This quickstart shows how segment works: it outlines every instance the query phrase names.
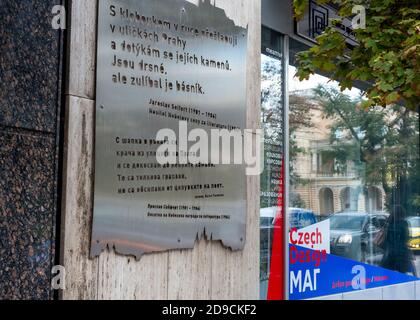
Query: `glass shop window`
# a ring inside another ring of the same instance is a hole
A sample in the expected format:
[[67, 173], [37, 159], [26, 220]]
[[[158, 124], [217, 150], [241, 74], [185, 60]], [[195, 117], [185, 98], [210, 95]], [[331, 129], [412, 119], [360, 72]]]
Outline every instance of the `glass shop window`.
[[363, 110], [359, 105], [363, 99], [363, 88], [341, 92], [337, 84], [324, 75], [313, 75], [309, 80], [301, 82], [295, 78], [296, 68], [290, 64], [288, 84], [289, 91], [290, 163], [290, 205], [296, 211], [312, 213], [315, 219], [306, 219], [304, 226], [290, 218], [289, 247], [289, 299], [303, 299], [384, 286], [416, 280], [420, 275], [420, 173], [419, 150], [419, 113], [400, 106], [377, 107]]
[[273, 251], [276, 250], [278, 254], [283, 254], [281, 249], [281, 253], [276, 246], [274, 239], [283, 237], [283, 230], [276, 227], [282, 208], [284, 175], [283, 168], [284, 140], [284, 71], [283, 48], [283, 38], [281, 35], [263, 27], [262, 32], [261, 80], [261, 121], [264, 132], [264, 170], [261, 176], [260, 189], [260, 299], [267, 299], [268, 290], [272, 263]]

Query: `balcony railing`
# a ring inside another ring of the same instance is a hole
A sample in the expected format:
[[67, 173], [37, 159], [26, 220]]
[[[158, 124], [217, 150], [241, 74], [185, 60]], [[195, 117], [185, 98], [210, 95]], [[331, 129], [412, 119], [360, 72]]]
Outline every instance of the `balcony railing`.
[[357, 177], [357, 173], [356, 172], [352, 170], [349, 170], [345, 172], [340, 172], [322, 171], [313, 171], [312, 174], [313, 174], [317, 177], [322, 177], [329, 178], [327, 177], [336, 178], [345, 178], [343, 177], [351, 178], [355, 178]]

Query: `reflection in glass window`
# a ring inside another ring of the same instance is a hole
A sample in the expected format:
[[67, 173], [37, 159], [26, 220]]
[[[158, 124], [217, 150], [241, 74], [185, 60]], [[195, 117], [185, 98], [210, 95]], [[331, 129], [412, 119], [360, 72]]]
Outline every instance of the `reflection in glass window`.
[[267, 300], [271, 271], [271, 265], [274, 255], [283, 255], [283, 252], [275, 252], [273, 253], [275, 246], [273, 241], [276, 235], [282, 237], [282, 231], [276, 228], [278, 220], [277, 219], [281, 213], [279, 203], [281, 203], [283, 194], [282, 189], [283, 180], [282, 176], [284, 133], [284, 71], [282, 55], [282, 36], [268, 29], [263, 28], [262, 36], [263, 40], [262, 46], [261, 65], [261, 121], [264, 132], [264, 170], [260, 177], [260, 297]]
[[335, 215], [330, 218], [330, 226], [331, 230], [357, 230], [361, 231], [363, 229], [363, 225], [365, 221], [365, 217], [363, 216], [359, 216], [339, 215]]
[[412, 217], [408, 218], [408, 220], [410, 228], [420, 228], [420, 217]]
[[[314, 75], [308, 80], [301, 82], [294, 77], [296, 69], [291, 65], [289, 70], [290, 130], [290, 201], [292, 206], [313, 212], [317, 221], [329, 221], [328, 234], [329, 243], [327, 247], [332, 255], [407, 275], [416, 276], [420, 275], [420, 181], [419, 140], [419, 114], [400, 106], [379, 107], [367, 109], [360, 108], [364, 93], [357, 89], [340, 91], [338, 84], [321, 75]], [[293, 274], [295, 285], [299, 284], [298, 274]]]

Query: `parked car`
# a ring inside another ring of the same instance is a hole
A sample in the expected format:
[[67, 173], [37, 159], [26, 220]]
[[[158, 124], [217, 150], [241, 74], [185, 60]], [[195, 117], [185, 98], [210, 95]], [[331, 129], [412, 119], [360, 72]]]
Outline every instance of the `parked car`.
[[420, 216], [415, 216], [407, 218], [407, 221], [409, 225], [410, 239], [408, 245], [411, 250], [416, 253], [420, 253]]
[[374, 244], [374, 240], [377, 235], [385, 226], [388, 218], [388, 214], [384, 213], [348, 212], [336, 213], [330, 217], [330, 246], [332, 254], [340, 256], [362, 262], [367, 262], [368, 257], [372, 259], [374, 256], [383, 255], [383, 250]]
[[[307, 209], [297, 208], [289, 208], [289, 218], [290, 228], [295, 228], [300, 229], [313, 224], [317, 223], [318, 221], [313, 211]], [[275, 217], [277, 216], [278, 208], [276, 207], [270, 207], [266, 208], [260, 208], [260, 224], [261, 228], [266, 228], [271, 226], [271, 227], [275, 225]]]
[[316, 217], [313, 211], [307, 209], [295, 208], [289, 208], [289, 218], [290, 228], [295, 228], [300, 229], [316, 223], [318, 222]]

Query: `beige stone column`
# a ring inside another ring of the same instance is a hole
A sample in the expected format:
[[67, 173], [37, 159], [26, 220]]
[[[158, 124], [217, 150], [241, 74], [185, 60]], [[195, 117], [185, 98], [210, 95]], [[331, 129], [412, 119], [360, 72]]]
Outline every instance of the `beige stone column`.
[[365, 195], [362, 190], [359, 194], [358, 199], [358, 211], [361, 212], [365, 212], [367, 208], [366, 207], [366, 199]]
[[334, 212], [339, 212], [342, 210], [341, 197], [341, 190], [344, 188], [340, 187], [336, 187], [332, 189], [333, 191]]
[[[93, 193], [95, 94], [96, 38], [97, 0], [72, 0], [70, 4], [71, 10], [68, 43], [68, 72], [65, 139], [65, 156], [63, 190], [61, 254], [61, 263], [66, 269], [66, 289], [61, 292], [61, 299], [241, 299], [259, 299], [259, 177], [247, 177], [247, 229], [246, 244], [243, 251], [233, 252], [222, 247], [221, 244], [202, 241], [192, 250], [186, 250], [147, 255], [137, 262], [132, 258], [117, 255], [113, 252], [105, 252], [98, 258], [91, 260], [89, 256]], [[218, 0], [217, 5], [226, 10], [227, 14], [237, 22], [249, 27], [247, 63], [247, 123], [249, 129], [259, 127], [260, 94], [261, 0]]]

